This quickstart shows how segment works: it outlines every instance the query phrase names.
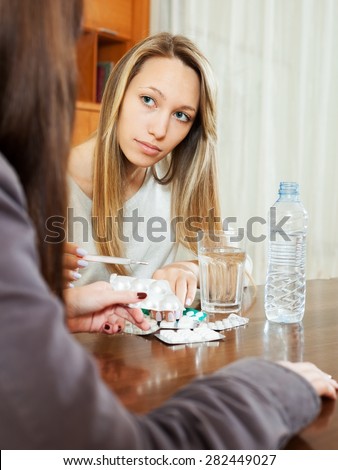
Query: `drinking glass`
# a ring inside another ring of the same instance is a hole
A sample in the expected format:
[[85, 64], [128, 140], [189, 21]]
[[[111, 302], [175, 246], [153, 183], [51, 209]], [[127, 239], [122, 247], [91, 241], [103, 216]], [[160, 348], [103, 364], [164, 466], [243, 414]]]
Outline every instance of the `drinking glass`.
[[201, 308], [205, 313], [220, 314], [238, 313], [241, 309], [243, 293], [243, 285], [246, 255], [245, 246], [245, 235], [239, 230], [231, 230], [227, 231], [205, 231], [200, 234], [200, 238], [198, 244], [198, 255], [200, 274], [200, 286]]

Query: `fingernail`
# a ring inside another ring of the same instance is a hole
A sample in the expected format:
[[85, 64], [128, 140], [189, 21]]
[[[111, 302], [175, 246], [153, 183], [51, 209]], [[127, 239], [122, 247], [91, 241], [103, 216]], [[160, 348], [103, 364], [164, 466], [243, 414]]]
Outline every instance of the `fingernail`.
[[157, 322], [161, 322], [162, 320], [162, 313], [159, 311], [157, 311], [155, 317], [155, 318]]
[[72, 283], [68, 283], [68, 287], [70, 288], [74, 288], [74, 284]]
[[192, 304], [192, 299], [188, 298], [186, 300], [186, 305], [189, 306]]
[[138, 292], [137, 295], [138, 299], [145, 299], [147, 297], [147, 293], [143, 292]]
[[77, 261], [77, 265], [80, 267], [87, 267], [88, 265], [88, 261], [81, 259]]
[[82, 277], [81, 274], [75, 271], [72, 271], [72, 276], [74, 280], [77, 280], [81, 278]]
[[86, 256], [88, 253], [85, 249], [81, 248], [77, 248], [76, 251], [76, 253], [80, 256]]
[[168, 315], [168, 320], [169, 322], [173, 322], [175, 320], [174, 315], [174, 313], [173, 312], [169, 312]]

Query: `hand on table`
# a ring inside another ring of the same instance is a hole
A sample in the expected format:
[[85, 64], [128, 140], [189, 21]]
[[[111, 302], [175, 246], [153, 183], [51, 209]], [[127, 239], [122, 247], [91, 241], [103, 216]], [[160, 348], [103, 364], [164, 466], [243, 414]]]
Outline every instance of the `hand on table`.
[[312, 363], [306, 362], [293, 363], [286, 361], [280, 361], [279, 364], [299, 374], [311, 384], [319, 396], [327, 397], [333, 399], [337, 399], [338, 382], [329, 375], [322, 371]]
[[128, 291], [113, 291], [109, 283], [102, 281], [91, 284], [71, 289], [65, 289], [64, 295], [67, 317], [67, 324], [71, 332], [103, 332], [109, 334], [113, 334], [123, 330], [126, 320], [131, 322], [141, 329], [145, 331], [149, 329], [149, 323], [144, 318], [143, 312], [140, 309], [128, 307], [126, 304], [138, 302], [146, 297], [145, 293], [139, 293]]

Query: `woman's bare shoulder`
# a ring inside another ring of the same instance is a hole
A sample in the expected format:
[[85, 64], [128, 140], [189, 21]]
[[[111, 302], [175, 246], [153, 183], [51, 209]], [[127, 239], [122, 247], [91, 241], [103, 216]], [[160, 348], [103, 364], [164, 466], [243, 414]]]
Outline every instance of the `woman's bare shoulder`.
[[92, 177], [93, 173], [92, 168], [94, 151], [95, 143], [95, 138], [92, 138], [77, 146], [72, 148], [70, 154], [68, 164], [68, 172], [69, 174], [83, 191], [90, 197], [92, 193]]

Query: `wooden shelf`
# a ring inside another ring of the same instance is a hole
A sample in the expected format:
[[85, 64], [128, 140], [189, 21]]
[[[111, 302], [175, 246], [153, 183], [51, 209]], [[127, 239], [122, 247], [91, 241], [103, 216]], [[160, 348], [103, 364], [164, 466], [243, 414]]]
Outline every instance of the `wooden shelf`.
[[94, 103], [86, 101], [77, 101], [76, 108], [80, 110], [84, 110], [88, 111], [99, 112], [100, 110], [100, 104], [98, 103]]
[[97, 63], [104, 61], [108, 61], [115, 64], [127, 51], [131, 46], [131, 39], [117, 34], [110, 33], [100, 30], [92, 30], [86, 27], [78, 40], [77, 49], [77, 57], [79, 77], [78, 84], [78, 91], [77, 100], [84, 101], [96, 102], [97, 90]]
[[94, 131], [97, 128], [99, 119], [100, 105], [97, 103], [78, 101], [76, 106], [75, 119], [73, 138], [73, 145], [77, 145], [87, 139]]
[[83, 31], [78, 41], [77, 47], [78, 81], [77, 101], [73, 145], [76, 145], [86, 139], [97, 127], [100, 106], [97, 102], [98, 94], [97, 66], [99, 62], [109, 62], [114, 64], [137, 42], [149, 34], [149, 0], [84, 0], [84, 24]]

